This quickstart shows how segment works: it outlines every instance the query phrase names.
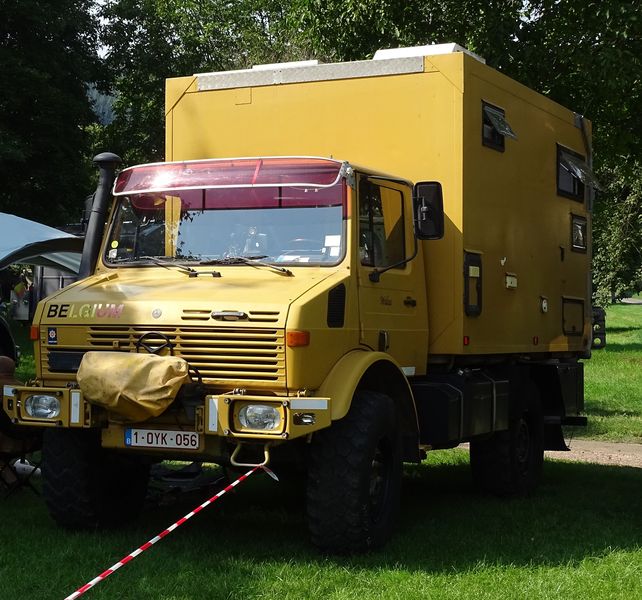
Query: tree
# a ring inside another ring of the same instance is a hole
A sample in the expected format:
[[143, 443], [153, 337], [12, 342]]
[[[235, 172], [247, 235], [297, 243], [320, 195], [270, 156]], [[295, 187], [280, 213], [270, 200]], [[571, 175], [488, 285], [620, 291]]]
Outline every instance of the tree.
[[107, 50], [106, 63], [113, 74], [112, 87], [116, 97], [114, 106], [115, 120], [105, 131], [103, 140], [124, 158], [126, 164], [162, 159], [164, 154], [164, 83], [166, 78], [202, 72], [243, 68], [255, 62], [276, 61], [288, 58], [287, 39], [279, 36], [277, 24], [285, 18], [283, 4], [275, 1], [241, 0], [234, 2], [215, 0], [204, 2], [197, 0], [111, 0], [104, 5], [101, 15], [105, 23], [101, 39]]
[[603, 167], [602, 174], [609, 173], [609, 180], [607, 201], [600, 202], [596, 208], [594, 224], [594, 252], [593, 265], [596, 290], [596, 300], [601, 305], [605, 305], [622, 297], [634, 287], [639, 291], [642, 278], [642, 164], [637, 160], [626, 160], [620, 159], [616, 164]]
[[528, 19], [524, 21], [520, 35], [520, 57], [511, 67], [518, 79], [592, 119], [594, 128], [595, 168], [603, 187], [596, 200], [594, 224], [594, 281], [596, 285], [596, 300], [601, 303], [620, 297], [639, 275], [642, 268], [640, 221], [642, 213], [642, 197], [640, 185], [642, 166], [639, 161], [642, 151], [642, 27], [638, 2], [627, 0], [578, 1], [537, 0], [525, 3]]
[[88, 141], [83, 128], [94, 119], [86, 91], [86, 82], [99, 80], [99, 65], [96, 50], [96, 21], [91, 12], [94, 3], [90, 0], [3, 0], [0, 11], [0, 163], [0, 210], [51, 224], [62, 224], [77, 217], [90, 186], [87, 164]]
[[405, 2], [390, 0], [293, 0], [288, 20], [291, 28], [298, 34], [297, 41], [300, 46], [311, 48], [318, 57], [337, 60], [355, 60], [369, 58], [377, 49], [447, 42], [456, 42], [473, 51], [483, 54], [490, 63], [498, 66], [500, 57], [505, 58], [510, 55], [522, 8], [522, 0], [409, 0]]

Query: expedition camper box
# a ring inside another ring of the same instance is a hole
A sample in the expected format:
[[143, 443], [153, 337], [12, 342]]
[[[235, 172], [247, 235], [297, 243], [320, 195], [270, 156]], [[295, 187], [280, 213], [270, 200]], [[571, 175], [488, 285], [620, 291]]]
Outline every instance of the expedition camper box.
[[[591, 336], [590, 275], [590, 173], [590, 122], [484, 64], [482, 59], [452, 44], [376, 52], [373, 60], [333, 64], [296, 63], [268, 65], [244, 71], [203, 74], [166, 81], [166, 161], [179, 161], [217, 157], [313, 155], [340, 159], [413, 182], [432, 180], [442, 183], [446, 224], [443, 240], [423, 243], [427, 298], [416, 308], [417, 329], [424, 329], [427, 305], [429, 333], [428, 362], [442, 357], [555, 352], [583, 353], [589, 349]], [[418, 373], [424, 373], [426, 348], [420, 343], [415, 364]]]
[[[590, 226], [594, 181], [591, 169], [590, 122], [485, 65], [483, 59], [454, 44], [379, 51], [372, 60], [333, 64], [289, 63], [170, 79], [166, 86], [166, 162], [116, 171], [118, 156], [96, 156], [101, 174], [83, 260], [86, 278], [40, 303], [35, 319], [37, 384], [4, 390], [4, 409], [16, 423], [45, 427], [45, 496], [52, 515], [62, 525], [92, 525], [115, 516], [97, 500], [97, 490], [119, 485], [105, 474], [98, 485], [86, 469], [81, 483], [89, 492], [70, 507], [68, 494], [80, 475], [66, 482], [67, 463], [83, 449], [83, 464], [113, 456], [129, 482], [142, 478], [150, 461], [171, 458], [213, 461], [238, 466], [301, 461], [307, 470], [307, 515], [313, 543], [331, 551], [360, 551], [380, 545], [389, 537], [398, 507], [402, 461], [420, 461], [427, 451], [470, 441], [473, 478], [482, 488], [501, 495], [530, 493], [539, 481], [544, 449], [566, 449], [562, 425], [583, 425], [583, 362], [591, 354]], [[132, 506], [141, 505], [142, 486], [129, 484], [119, 492]], [[113, 180], [114, 206], [102, 233]]]

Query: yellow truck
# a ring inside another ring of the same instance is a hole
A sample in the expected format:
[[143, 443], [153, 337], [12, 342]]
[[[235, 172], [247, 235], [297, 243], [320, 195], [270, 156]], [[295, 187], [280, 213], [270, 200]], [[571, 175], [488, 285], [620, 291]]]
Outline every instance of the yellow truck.
[[95, 158], [101, 172], [81, 264], [83, 279], [40, 302], [32, 327], [38, 379], [25, 386], [4, 386], [3, 408], [15, 424], [44, 428], [44, 496], [54, 520], [67, 527], [88, 527], [134, 515], [142, 508], [150, 462], [169, 459], [205, 461], [236, 467], [265, 464], [303, 466], [307, 474], [307, 518], [313, 543], [326, 551], [357, 552], [380, 546], [391, 535], [399, 505], [402, 462], [420, 462], [428, 452], [469, 442], [473, 478], [481, 488], [500, 495], [531, 493], [540, 479], [544, 449], [566, 449], [562, 425], [583, 425], [583, 362], [591, 354], [590, 227], [593, 186], [590, 122], [485, 65], [482, 58], [452, 44], [380, 51], [370, 60], [334, 64], [290, 63], [170, 79], [166, 87], [166, 162], [118, 169], [119, 157], [105, 153]]

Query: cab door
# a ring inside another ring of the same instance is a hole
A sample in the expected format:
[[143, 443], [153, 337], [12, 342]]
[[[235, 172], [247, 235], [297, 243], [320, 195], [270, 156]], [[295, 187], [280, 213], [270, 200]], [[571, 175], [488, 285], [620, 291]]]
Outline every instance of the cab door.
[[[428, 337], [428, 325], [424, 271], [421, 251], [413, 258], [415, 243], [413, 233], [411, 200], [412, 190], [409, 185], [396, 181], [360, 174], [357, 183], [358, 243], [357, 263], [359, 286], [360, 342], [373, 350], [387, 352], [398, 362], [408, 376], [425, 373], [427, 359]], [[374, 271], [379, 271], [378, 277], [371, 275]]]

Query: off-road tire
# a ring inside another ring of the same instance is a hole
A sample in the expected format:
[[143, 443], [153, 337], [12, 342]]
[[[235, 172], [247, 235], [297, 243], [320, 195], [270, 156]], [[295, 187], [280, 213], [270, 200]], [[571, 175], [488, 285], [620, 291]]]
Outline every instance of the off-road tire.
[[528, 396], [525, 409], [520, 415], [511, 417], [508, 430], [494, 433], [489, 439], [470, 442], [470, 462], [474, 484], [481, 490], [501, 497], [530, 495], [536, 488], [541, 480], [544, 452], [544, 436], [541, 406], [535, 389], [529, 386], [523, 391]]
[[90, 529], [103, 526], [117, 526], [138, 516], [142, 510], [147, 491], [150, 466], [139, 458], [120, 454], [101, 448], [98, 432], [93, 430], [47, 429], [44, 435], [42, 457], [43, 494], [50, 514], [59, 525], [72, 529]]
[[307, 520], [313, 544], [326, 552], [340, 554], [361, 553], [381, 546], [391, 536], [399, 508], [402, 466], [400, 437], [394, 403], [388, 396], [372, 391], [360, 391], [355, 394], [348, 414], [330, 427], [315, 434], [310, 446], [307, 493]]

